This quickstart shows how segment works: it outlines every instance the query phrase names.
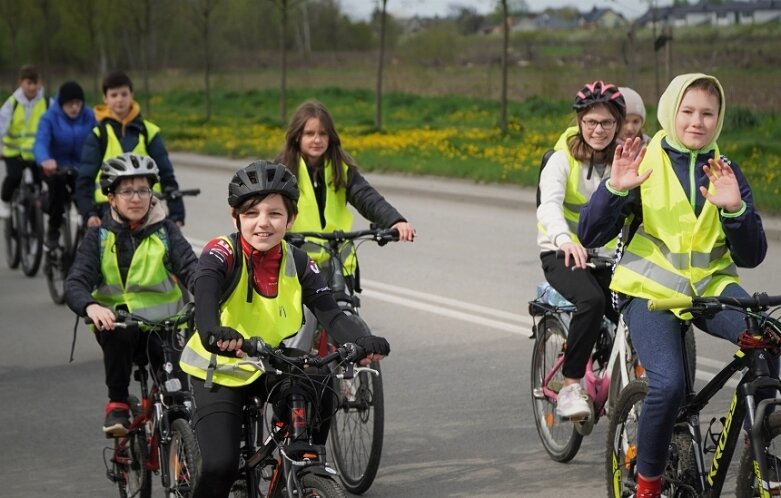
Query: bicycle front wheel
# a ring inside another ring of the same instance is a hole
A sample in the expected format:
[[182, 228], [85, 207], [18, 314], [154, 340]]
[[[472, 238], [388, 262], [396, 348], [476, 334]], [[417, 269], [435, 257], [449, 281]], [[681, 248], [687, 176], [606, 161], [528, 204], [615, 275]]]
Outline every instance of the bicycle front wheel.
[[610, 417], [607, 442], [606, 461], [607, 490], [609, 498], [626, 498], [634, 496], [636, 483], [635, 474], [638, 441], [637, 437], [638, 421], [648, 389], [645, 379], [631, 381], [622, 391], [616, 403], [614, 411]]
[[346, 498], [345, 491], [337, 481], [329, 477], [315, 474], [306, 474], [301, 480], [303, 490], [302, 497], [305, 498]]
[[[781, 492], [781, 412], [775, 412], [767, 416], [762, 430], [762, 446], [767, 465], [767, 475], [762, 478], [767, 484], [771, 496], [778, 496]], [[760, 485], [755, 472], [753, 451], [750, 444], [746, 444], [740, 459], [737, 477], [736, 498], [751, 498], [760, 496]]]
[[191, 426], [186, 419], [175, 419], [171, 425], [172, 437], [169, 448], [168, 469], [170, 480], [169, 498], [186, 498], [191, 496], [200, 471], [200, 452]]
[[[345, 488], [352, 493], [361, 494], [371, 487], [378, 471], [382, 451], [384, 432], [384, 395], [381, 375], [376, 376], [367, 372], [361, 372], [352, 379], [335, 379], [335, 387], [337, 392], [339, 405], [334, 417], [329, 436], [330, 452]], [[359, 321], [362, 327], [368, 331], [368, 326], [358, 316], [354, 315], [350, 318]], [[376, 361], [370, 367], [380, 372], [380, 365]]]
[[552, 459], [559, 462], [569, 462], [577, 453], [581, 445], [583, 436], [576, 431], [575, 424], [569, 421], [561, 419], [556, 413], [556, 403], [544, 394], [543, 387], [558, 392], [563, 386], [564, 378], [560, 369], [555, 374], [548, 382], [546, 387], [542, 385], [546, 376], [551, 371], [559, 357], [564, 353], [567, 334], [560, 321], [551, 316], [545, 316], [539, 323], [532, 356], [531, 369], [531, 394], [533, 411], [538, 434], [545, 449]]
[[36, 275], [41, 264], [43, 252], [43, 213], [38, 201], [32, 196], [19, 203], [18, 208], [15, 212], [17, 215], [16, 224], [19, 236], [19, 240], [21, 264], [23, 272], [26, 276], [31, 277]]

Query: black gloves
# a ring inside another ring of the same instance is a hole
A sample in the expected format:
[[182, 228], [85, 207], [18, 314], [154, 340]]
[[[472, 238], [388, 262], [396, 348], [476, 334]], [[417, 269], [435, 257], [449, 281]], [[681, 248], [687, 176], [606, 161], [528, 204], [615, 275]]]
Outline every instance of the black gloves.
[[243, 339], [245, 338], [237, 331], [231, 327], [223, 326], [217, 326], [207, 331], [205, 337], [201, 336], [203, 345], [206, 350], [212, 353], [226, 355], [235, 356], [235, 351], [229, 352], [221, 351], [217, 346], [217, 341], [227, 341]]
[[367, 355], [372, 354], [378, 354], [386, 356], [390, 353], [390, 345], [386, 339], [382, 337], [368, 335], [370, 336], [360, 336], [353, 342], [365, 351]]

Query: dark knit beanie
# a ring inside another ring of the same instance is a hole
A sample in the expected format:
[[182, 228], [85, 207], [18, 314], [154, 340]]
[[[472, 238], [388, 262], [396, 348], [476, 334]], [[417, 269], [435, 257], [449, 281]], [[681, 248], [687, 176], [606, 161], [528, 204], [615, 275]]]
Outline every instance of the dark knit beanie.
[[74, 81], [68, 81], [61, 85], [58, 92], [58, 102], [61, 107], [66, 103], [75, 100], [79, 100], [83, 102], [85, 99], [84, 93], [82, 87]]

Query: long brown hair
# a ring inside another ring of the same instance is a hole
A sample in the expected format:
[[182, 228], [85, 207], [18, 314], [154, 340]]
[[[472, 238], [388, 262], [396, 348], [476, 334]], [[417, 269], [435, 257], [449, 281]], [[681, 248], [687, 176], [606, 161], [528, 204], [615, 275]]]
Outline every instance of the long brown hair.
[[[349, 168], [357, 168], [355, 162], [349, 154], [342, 149], [340, 138], [336, 130], [333, 119], [326, 107], [317, 100], [312, 99], [304, 102], [296, 110], [287, 129], [284, 150], [280, 152], [275, 161], [282, 164], [296, 174], [301, 157], [300, 140], [307, 122], [310, 118], [317, 118], [328, 135], [329, 139], [328, 147], [322, 158], [329, 160], [333, 168], [334, 187], [336, 190], [346, 187], [347, 180], [342, 173], [342, 165], [346, 164]], [[323, 167], [322, 161], [321, 164], [308, 166]]]
[[[599, 103], [577, 112], [576, 121], [579, 131], [577, 134], [569, 138], [567, 144], [572, 155], [576, 160], [581, 162], [592, 161], [597, 164], [611, 164], [617, 142], [617, 139], [624, 122], [624, 117], [616, 106], [603, 103]], [[584, 139], [582, 129], [582, 119], [585, 114], [597, 106], [601, 106], [607, 109], [616, 121], [613, 140], [604, 150], [598, 151], [592, 148]]]

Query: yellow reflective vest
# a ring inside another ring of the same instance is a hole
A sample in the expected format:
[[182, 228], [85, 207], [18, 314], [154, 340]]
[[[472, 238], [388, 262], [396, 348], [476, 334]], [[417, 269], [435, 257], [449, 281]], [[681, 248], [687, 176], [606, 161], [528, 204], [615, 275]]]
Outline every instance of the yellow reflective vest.
[[[109, 124], [99, 125], [93, 128], [93, 132], [100, 140], [105, 140], [106, 146], [102, 160], [104, 162], [109, 159], [116, 157], [126, 152], [133, 152], [140, 155], [148, 155], [147, 144], [159, 133], [160, 128], [150, 121], [144, 120], [143, 122], [146, 129], [146, 134], [140, 134], [136, 146], [130, 151], [124, 151], [120, 141], [115, 132], [113, 127]], [[95, 179], [95, 191], [94, 198], [96, 203], [103, 203], [108, 202], [108, 197], [101, 192], [100, 180], [103, 172], [99, 171]], [[161, 192], [160, 182], [157, 182], [154, 187], [154, 191]], [[106, 137], [101, 137], [101, 132], [102, 128], [106, 133]]]
[[41, 118], [48, 108], [48, 101], [46, 97], [41, 98], [33, 107], [29, 115], [26, 115], [26, 111], [24, 106], [19, 104], [14, 97], [10, 97], [14, 102], [14, 108], [9, 126], [5, 136], [3, 136], [3, 146], [2, 153], [4, 157], [12, 158], [21, 156], [22, 160], [33, 161], [34, 157], [33, 149], [38, 126]]
[[[573, 157], [568, 145], [568, 139], [580, 133], [577, 126], [567, 128], [564, 133], [560, 136], [553, 149], [562, 152], [566, 155], [570, 168], [562, 208], [563, 214], [570, 231], [570, 236], [573, 242], [581, 244], [577, 236], [580, 213], [583, 208], [587, 203], [592, 193], [587, 191], [586, 187], [582, 182], [583, 178], [579, 161]], [[617, 238], [607, 243], [604, 247], [612, 249], [616, 246]], [[542, 225], [538, 223], [537, 226], [540, 232], [547, 235], [546, 231]]]
[[[696, 216], [690, 200], [682, 188], [668, 156], [662, 147], [662, 140], [667, 133], [661, 130], [650, 142], [644, 159], [639, 169], [640, 174], [652, 167], [654, 172], [640, 187], [643, 218], [641, 224], [628, 245], [612, 279], [611, 289], [629, 296], [647, 299], [674, 297], [719, 295], [728, 284], [739, 282], [736, 266], [731, 257], [717, 207], [706, 201], [700, 215]], [[688, 319], [691, 315], [672, 310], [679, 318]], [[717, 158], [719, 154], [718, 147], [714, 152]]]
[[[347, 206], [346, 188], [336, 190], [334, 186], [332, 165], [327, 160], [324, 166], [324, 176], [326, 184], [325, 206], [324, 210], [325, 228], [321, 225], [319, 208], [313, 184], [309, 174], [307, 166], [302, 157], [299, 162], [297, 176], [300, 193], [298, 204], [298, 215], [290, 231], [295, 232], [333, 232], [337, 230], [351, 231], [353, 223], [353, 217]], [[310, 258], [320, 266], [327, 264], [330, 257], [328, 252], [319, 245], [328, 243], [321, 239], [309, 238], [309, 242], [305, 243], [302, 248], [307, 252]], [[357, 263], [354, 245], [349, 241], [341, 246], [339, 251], [343, 264], [343, 268], [345, 276], [354, 274]], [[348, 165], [342, 165], [343, 178], [347, 178], [348, 172]]]
[[[246, 257], [242, 256], [239, 280], [231, 293], [220, 306], [220, 325], [235, 328], [244, 338], [259, 337], [270, 346], [276, 347], [286, 338], [294, 336], [300, 328], [303, 322], [302, 290], [291, 247], [284, 241], [282, 245], [283, 254], [281, 262], [277, 296], [273, 298], [262, 297], [252, 286], [253, 297], [250, 303], [247, 299], [247, 292], [250, 276], [247, 269]], [[232, 387], [247, 385], [255, 381], [263, 373], [254, 368], [240, 365], [241, 359], [212, 354], [206, 350], [201, 341], [200, 335], [196, 332], [189, 340], [181, 356], [180, 365], [183, 371], [197, 378], [206, 379], [211, 364], [213, 368], [212, 383]], [[230, 238], [222, 237], [232, 248], [233, 244]]]
[[151, 320], [160, 320], [175, 315], [183, 306], [182, 293], [176, 281], [164, 265], [167, 254], [167, 235], [162, 227], [157, 232], [146, 237], [135, 250], [124, 283], [122, 280], [115, 247], [116, 243], [116, 235], [111, 231], [100, 227], [100, 246], [102, 283], [93, 291], [92, 296], [102, 305], [112, 309], [119, 305], [125, 305], [130, 312]]

